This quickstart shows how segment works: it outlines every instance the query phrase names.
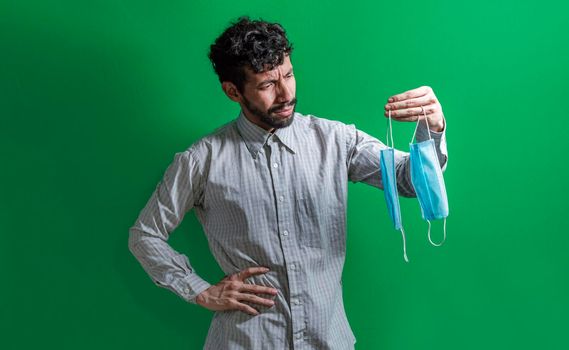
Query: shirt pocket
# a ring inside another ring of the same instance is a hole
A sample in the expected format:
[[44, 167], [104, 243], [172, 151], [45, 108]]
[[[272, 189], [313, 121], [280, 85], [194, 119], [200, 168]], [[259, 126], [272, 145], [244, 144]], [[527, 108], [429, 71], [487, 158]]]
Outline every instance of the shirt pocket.
[[326, 213], [324, 211], [324, 207], [315, 197], [299, 197], [297, 200], [297, 205], [296, 218], [298, 231], [297, 234], [299, 241], [302, 246], [321, 249], [326, 246], [325, 237], [325, 233], [326, 227], [324, 227]]
[[297, 198], [296, 203], [297, 205], [296, 216], [299, 240], [302, 246], [321, 249], [334, 249], [341, 250], [345, 249], [345, 231], [343, 223], [344, 212], [343, 207], [339, 206], [329, 194], [322, 192], [321, 196], [302, 196]]

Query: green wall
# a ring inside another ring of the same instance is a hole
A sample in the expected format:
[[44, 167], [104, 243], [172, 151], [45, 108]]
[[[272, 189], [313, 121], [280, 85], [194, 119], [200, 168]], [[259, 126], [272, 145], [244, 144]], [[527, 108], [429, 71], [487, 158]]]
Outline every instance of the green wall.
[[[0, 0], [0, 220], [0, 340], [2, 349], [154, 349], [159, 348], [202, 349], [212, 312], [187, 303], [166, 289], [156, 288], [127, 248], [128, 231], [175, 154], [216, 127], [237, 117], [238, 107], [224, 96], [206, 56], [209, 45], [231, 20], [245, 14], [283, 23], [295, 48], [293, 59], [297, 80], [298, 112], [344, 121], [384, 140], [386, 123], [381, 112], [388, 96], [429, 84], [440, 99], [448, 124], [449, 163], [445, 176], [450, 208], [447, 243], [439, 248], [430, 246], [416, 199], [402, 199], [410, 263], [403, 262], [400, 234], [391, 228], [382, 191], [362, 184], [350, 184], [348, 219], [348, 250], [343, 280], [346, 310], [357, 341], [357, 349], [568, 349], [569, 236], [566, 229], [569, 167], [565, 150], [568, 127], [567, 86], [569, 75], [568, 5], [561, 1], [355, 1], [345, 2], [271, 1], [50, 1]], [[188, 256], [202, 277], [214, 283], [224, 276], [207, 249], [205, 236], [193, 214], [189, 215], [171, 237], [171, 245]], [[395, 147], [407, 150], [413, 124], [395, 123]], [[435, 224], [433, 234], [439, 239], [441, 223]]]

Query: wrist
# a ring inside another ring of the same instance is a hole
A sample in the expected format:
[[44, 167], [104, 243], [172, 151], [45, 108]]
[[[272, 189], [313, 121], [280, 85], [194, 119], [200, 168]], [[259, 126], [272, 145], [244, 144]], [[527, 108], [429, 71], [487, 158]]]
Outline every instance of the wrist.
[[445, 126], [444, 119], [441, 119], [437, 124], [433, 125], [429, 125], [429, 129], [434, 132], [441, 132], [443, 131]]
[[205, 303], [205, 299], [204, 292], [200, 293], [195, 299], [196, 303], [197, 304], [201, 306]]

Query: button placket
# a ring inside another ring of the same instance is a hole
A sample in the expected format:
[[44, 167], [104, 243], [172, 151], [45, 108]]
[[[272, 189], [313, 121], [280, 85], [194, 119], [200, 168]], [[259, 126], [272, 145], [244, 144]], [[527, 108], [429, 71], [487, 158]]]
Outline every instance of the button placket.
[[291, 232], [291, 219], [290, 206], [294, 204], [287, 195], [285, 180], [286, 180], [285, 171], [279, 150], [278, 146], [272, 139], [267, 142], [268, 151], [270, 155], [267, 160], [268, 168], [272, 176], [273, 188], [273, 193], [276, 198], [277, 226], [281, 234], [281, 249], [285, 260], [285, 264], [290, 268], [287, 270], [290, 298], [290, 302], [293, 307], [291, 325], [293, 330], [294, 336], [298, 341], [302, 341], [306, 327], [304, 321], [305, 315], [302, 301], [296, 297], [302, 296], [303, 288], [302, 283], [297, 279], [302, 277], [298, 275], [298, 257], [295, 255], [293, 245], [297, 244]]

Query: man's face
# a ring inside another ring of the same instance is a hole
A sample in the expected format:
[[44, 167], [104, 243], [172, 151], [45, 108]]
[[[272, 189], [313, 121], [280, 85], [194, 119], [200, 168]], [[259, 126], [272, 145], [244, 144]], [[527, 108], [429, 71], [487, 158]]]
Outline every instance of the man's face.
[[247, 77], [243, 92], [241, 95], [241, 106], [245, 114], [251, 121], [267, 130], [275, 128], [281, 128], [289, 126], [293, 121], [296, 104], [296, 84], [292, 66], [289, 55], [285, 55], [283, 64], [276, 67], [272, 70], [261, 73], [254, 73], [248, 66], [245, 70]]

